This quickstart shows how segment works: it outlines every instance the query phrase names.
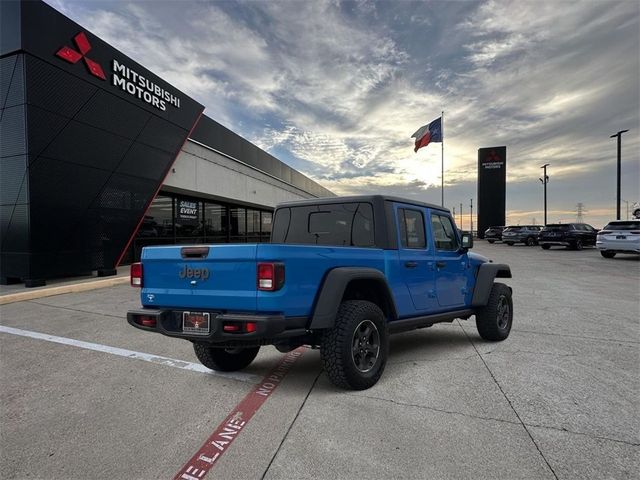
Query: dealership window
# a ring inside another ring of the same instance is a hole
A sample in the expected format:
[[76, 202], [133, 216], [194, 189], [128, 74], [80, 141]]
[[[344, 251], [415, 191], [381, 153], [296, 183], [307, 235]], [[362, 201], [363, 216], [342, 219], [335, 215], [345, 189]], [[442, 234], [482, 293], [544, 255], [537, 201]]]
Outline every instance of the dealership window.
[[176, 197], [175, 202], [175, 220], [176, 242], [180, 244], [187, 243], [204, 243], [203, 213], [203, 202], [190, 198], [180, 197]]
[[227, 243], [228, 222], [227, 206], [210, 203], [205, 203], [204, 211], [205, 241], [209, 243]]
[[261, 224], [260, 215], [260, 211], [258, 210], [247, 209], [247, 242], [252, 243], [256, 243], [261, 241], [260, 232]]
[[219, 203], [177, 195], [163, 193], [154, 199], [128, 252], [124, 262], [139, 261], [142, 247], [157, 245], [201, 243], [222, 243], [269, 242], [273, 220], [272, 212]]
[[271, 234], [273, 221], [273, 216], [272, 212], [268, 212], [262, 211], [261, 214], [261, 228], [260, 230], [261, 242], [269, 242]]
[[163, 239], [170, 238], [173, 240], [173, 198], [165, 196], [157, 196], [154, 200], [148, 210], [138, 231], [138, 238], [154, 239], [159, 238]]
[[246, 209], [239, 207], [231, 207], [230, 210], [230, 239], [229, 239], [231, 243], [238, 242], [246, 242]]

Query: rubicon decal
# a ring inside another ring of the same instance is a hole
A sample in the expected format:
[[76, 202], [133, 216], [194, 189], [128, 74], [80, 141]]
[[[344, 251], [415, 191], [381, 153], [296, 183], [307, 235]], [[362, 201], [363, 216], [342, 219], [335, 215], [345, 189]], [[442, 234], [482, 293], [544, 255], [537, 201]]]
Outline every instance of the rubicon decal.
[[100, 64], [88, 58], [86, 55], [92, 48], [84, 32], [79, 32], [74, 38], [74, 42], [79, 51], [77, 51], [70, 47], [65, 45], [57, 51], [56, 55], [61, 58], [72, 64], [75, 64], [83, 58], [84, 62], [89, 72], [93, 75], [105, 81], [106, 77]]

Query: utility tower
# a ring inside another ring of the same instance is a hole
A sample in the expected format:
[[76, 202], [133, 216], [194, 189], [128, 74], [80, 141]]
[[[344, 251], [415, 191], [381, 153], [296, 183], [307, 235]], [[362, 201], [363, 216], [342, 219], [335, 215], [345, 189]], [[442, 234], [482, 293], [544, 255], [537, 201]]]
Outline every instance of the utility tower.
[[584, 204], [580, 201], [576, 206], [576, 219], [577, 223], [584, 223], [584, 214], [588, 212], [587, 211]]

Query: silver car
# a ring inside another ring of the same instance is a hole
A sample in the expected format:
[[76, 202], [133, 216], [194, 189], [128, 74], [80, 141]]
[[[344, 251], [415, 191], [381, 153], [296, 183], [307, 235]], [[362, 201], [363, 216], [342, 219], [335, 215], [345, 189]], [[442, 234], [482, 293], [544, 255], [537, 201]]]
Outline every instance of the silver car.
[[619, 220], [610, 222], [597, 234], [596, 246], [600, 251], [601, 255], [606, 258], [613, 258], [617, 253], [640, 254], [640, 220], [633, 220], [623, 221]]

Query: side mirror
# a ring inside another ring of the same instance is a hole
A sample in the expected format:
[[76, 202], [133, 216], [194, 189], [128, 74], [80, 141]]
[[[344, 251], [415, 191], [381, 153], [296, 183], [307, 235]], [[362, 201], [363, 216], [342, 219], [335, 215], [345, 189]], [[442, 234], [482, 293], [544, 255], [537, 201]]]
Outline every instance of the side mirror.
[[463, 249], [469, 249], [473, 248], [473, 236], [471, 232], [463, 232], [461, 236], [461, 245]]

